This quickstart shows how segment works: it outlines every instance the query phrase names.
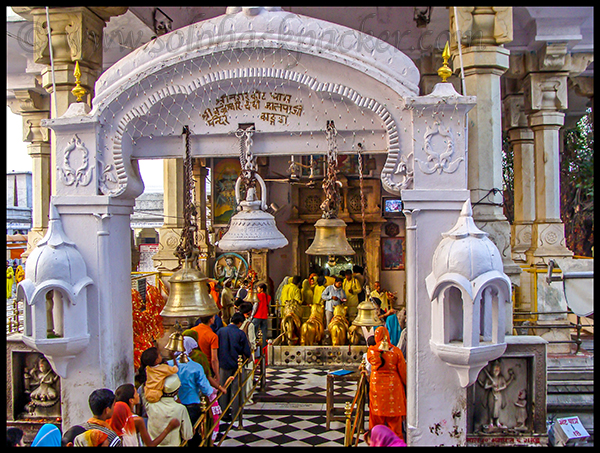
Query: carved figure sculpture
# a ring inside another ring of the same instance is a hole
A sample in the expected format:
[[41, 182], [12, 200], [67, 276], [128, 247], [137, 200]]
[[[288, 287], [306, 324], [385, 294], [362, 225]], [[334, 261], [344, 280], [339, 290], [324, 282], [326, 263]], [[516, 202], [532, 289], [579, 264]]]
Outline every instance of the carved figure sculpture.
[[517, 401], [513, 404], [516, 406], [515, 415], [516, 422], [515, 429], [519, 431], [525, 431], [528, 429], [526, 425], [527, 415], [527, 399], [526, 401], [527, 394], [526, 389], [521, 389], [518, 394]]
[[332, 319], [328, 325], [328, 329], [330, 333], [331, 337], [332, 345], [337, 346], [346, 344], [347, 334], [348, 334], [349, 324], [346, 318], [347, 305], [341, 304], [334, 307], [334, 315]]
[[289, 345], [297, 345], [300, 341], [301, 318], [302, 308], [300, 304], [293, 300], [289, 300], [283, 307], [283, 317], [281, 323], [281, 330], [284, 335], [285, 342]]
[[45, 357], [41, 357], [31, 369], [25, 369], [24, 378], [25, 376], [25, 388], [30, 391], [31, 402], [26, 407], [30, 414], [35, 415], [47, 415], [41, 412], [38, 408], [48, 408], [55, 405], [59, 399], [59, 393], [58, 389], [59, 379], [58, 375], [53, 371], [48, 361]]
[[487, 433], [496, 432], [506, 428], [499, 420], [502, 412], [507, 404], [502, 393], [514, 379], [515, 375], [512, 369], [508, 370], [509, 377], [507, 380], [501, 372], [501, 362], [498, 360], [492, 363], [492, 375], [487, 371], [487, 367], [483, 369], [486, 376], [484, 382], [477, 381], [484, 389], [488, 391], [487, 398], [487, 405], [489, 424], [486, 429]]
[[324, 317], [324, 308], [316, 303], [311, 306], [311, 312], [309, 317], [305, 323], [301, 327], [301, 339], [300, 344], [303, 346], [309, 346], [319, 344], [323, 338], [324, 330], [323, 315]]

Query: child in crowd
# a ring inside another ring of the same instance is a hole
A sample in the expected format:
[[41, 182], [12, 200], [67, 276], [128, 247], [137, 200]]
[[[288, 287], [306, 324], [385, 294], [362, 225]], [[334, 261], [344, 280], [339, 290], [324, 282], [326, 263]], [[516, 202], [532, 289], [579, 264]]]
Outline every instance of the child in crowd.
[[[153, 347], [146, 350], [142, 353], [141, 360], [142, 365], [145, 369], [146, 379], [144, 390], [144, 396], [147, 402], [152, 403], [158, 402], [162, 396], [163, 392], [164, 382], [167, 377], [178, 372], [177, 362], [175, 360], [173, 367], [163, 362], [163, 360], [157, 348]], [[174, 353], [170, 350], [171, 358], [174, 359]]]

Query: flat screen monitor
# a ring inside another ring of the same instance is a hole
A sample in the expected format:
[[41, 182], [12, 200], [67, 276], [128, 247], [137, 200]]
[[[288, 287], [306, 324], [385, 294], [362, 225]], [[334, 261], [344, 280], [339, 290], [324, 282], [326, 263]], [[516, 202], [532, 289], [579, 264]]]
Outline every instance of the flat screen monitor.
[[396, 217], [403, 216], [402, 209], [403, 211], [403, 203], [401, 199], [396, 197], [382, 197], [382, 217]]

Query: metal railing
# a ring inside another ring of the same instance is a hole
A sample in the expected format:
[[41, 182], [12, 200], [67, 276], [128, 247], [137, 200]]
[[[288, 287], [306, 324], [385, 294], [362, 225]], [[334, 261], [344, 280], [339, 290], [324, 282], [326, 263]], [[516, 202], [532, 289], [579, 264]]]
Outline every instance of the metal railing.
[[360, 441], [360, 435], [364, 432], [365, 412], [365, 401], [367, 397], [367, 375], [365, 371], [366, 367], [364, 359], [359, 367], [359, 369], [361, 374], [357, 386], [357, 390], [352, 403], [346, 401], [345, 410], [346, 419], [345, 426], [344, 447], [357, 446]]
[[[559, 269], [554, 267], [551, 259], [551, 264], [547, 269], [543, 269], [532, 267], [522, 267], [523, 271], [531, 274], [530, 292], [531, 296], [530, 310], [519, 310], [515, 305], [513, 312], [513, 322], [514, 320], [513, 333], [516, 335], [522, 335], [535, 334], [535, 329], [563, 329], [574, 331], [576, 338], [569, 340], [548, 340], [549, 343], [556, 344], [576, 344], [576, 353], [580, 352], [582, 341], [582, 332], [583, 328], [593, 328], [593, 324], [583, 324], [581, 316], [576, 315], [573, 311], [569, 309], [562, 311], [539, 311], [538, 306], [538, 281], [541, 273], [544, 279], [549, 283], [552, 281], [562, 281], [562, 277], [556, 277], [553, 275], [563, 272]], [[561, 317], [560, 321], [564, 321], [564, 323], [556, 324], [552, 323], [544, 324], [543, 319], [539, 316], [554, 316]], [[568, 320], [569, 315], [576, 316], [576, 322]], [[588, 257], [574, 257], [580, 259], [591, 259]], [[588, 320], [591, 318], [584, 318]]]
[[[217, 420], [213, 420], [211, 405], [220, 398], [224, 394], [219, 391], [214, 401], [209, 401], [205, 395], [201, 399], [201, 415], [195, 423], [193, 427], [194, 434], [199, 433], [201, 438], [200, 447], [209, 446], [216, 446], [213, 437], [214, 427], [218, 425], [237, 398], [238, 400], [238, 409], [235, 415], [232, 416], [231, 422], [216, 445], [220, 446], [233, 426], [236, 421], [238, 421], [237, 430], [243, 429], [243, 409], [248, 400], [251, 398], [256, 388], [260, 384], [260, 391], [264, 391], [264, 375], [266, 374], [265, 359], [265, 350], [263, 349], [259, 359], [255, 360], [252, 370], [247, 369], [246, 366], [252, 359], [243, 360], [242, 356], [238, 356], [238, 367], [231, 381], [226, 384], [225, 389], [227, 391], [235, 379], [237, 382], [237, 391], [232, 395], [228, 405], [224, 408], [221, 408], [221, 413]], [[243, 390], [250, 378], [254, 380], [254, 376], [258, 376], [245, 398]], [[262, 344], [262, 334], [259, 330], [257, 342]], [[188, 441], [184, 440], [180, 446], [186, 446]]]

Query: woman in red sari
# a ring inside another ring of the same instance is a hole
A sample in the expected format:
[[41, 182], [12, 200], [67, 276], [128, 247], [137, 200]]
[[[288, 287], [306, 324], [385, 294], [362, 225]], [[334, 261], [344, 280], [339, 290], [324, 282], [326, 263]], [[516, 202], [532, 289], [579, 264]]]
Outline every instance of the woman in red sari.
[[406, 414], [406, 395], [405, 391], [406, 379], [406, 362], [400, 349], [391, 344], [389, 333], [385, 326], [379, 326], [374, 333], [376, 344], [368, 348], [367, 359], [371, 365], [371, 370], [369, 392], [369, 428], [373, 429], [376, 425], [386, 425], [399, 437], [403, 440], [402, 422]]

